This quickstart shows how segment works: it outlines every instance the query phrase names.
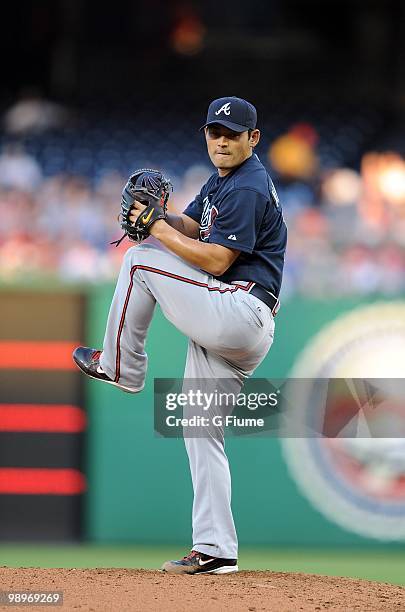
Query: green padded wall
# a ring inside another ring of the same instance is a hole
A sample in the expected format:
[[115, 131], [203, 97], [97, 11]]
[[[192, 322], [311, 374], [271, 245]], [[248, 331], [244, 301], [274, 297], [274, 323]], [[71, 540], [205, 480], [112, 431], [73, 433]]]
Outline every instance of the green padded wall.
[[[145, 389], [140, 395], [131, 395], [95, 381], [88, 381], [87, 394], [90, 422], [88, 445], [88, 472], [90, 488], [87, 499], [87, 536], [99, 542], [178, 543], [187, 546], [191, 543], [191, 513], [192, 491], [187, 459], [182, 440], [156, 438], [153, 431], [153, 377], [182, 377], [187, 341], [163, 316], [158, 307], [148, 336], [149, 374]], [[322, 516], [298, 491], [296, 484], [289, 475], [277, 439], [230, 438], [227, 442], [227, 452], [230, 460], [233, 480], [233, 508], [241, 544], [253, 545], [374, 546], [378, 543], [342, 529]], [[283, 305], [277, 317], [275, 342], [268, 356], [256, 372], [256, 377], [283, 377], [287, 375], [297, 354], [304, 346], [308, 339], [328, 321], [360, 304], [360, 300], [318, 301], [295, 299]], [[112, 287], [98, 287], [90, 296], [87, 316], [89, 345], [101, 348], [105, 323], [112, 294]]]

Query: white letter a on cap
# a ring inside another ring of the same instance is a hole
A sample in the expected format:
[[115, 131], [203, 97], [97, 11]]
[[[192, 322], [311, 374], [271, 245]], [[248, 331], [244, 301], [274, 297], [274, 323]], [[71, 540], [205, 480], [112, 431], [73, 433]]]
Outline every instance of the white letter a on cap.
[[215, 115], [219, 115], [222, 111], [226, 115], [230, 115], [230, 102], [227, 103], [225, 103], [219, 110], [215, 112]]

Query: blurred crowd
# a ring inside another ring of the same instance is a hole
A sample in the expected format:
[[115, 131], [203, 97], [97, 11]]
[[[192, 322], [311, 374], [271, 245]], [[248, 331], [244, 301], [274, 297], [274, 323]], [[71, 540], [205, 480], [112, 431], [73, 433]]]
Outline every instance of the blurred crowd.
[[283, 292], [288, 295], [298, 292], [303, 295], [321, 297], [355, 295], [380, 295], [395, 296], [405, 292], [405, 160], [396, 152], [364, 152], [357, 169], [335, 165], [323, 168], [317, 153], [317, 135], [310, 125], [297, 125], [274, 141], [269, 148], [269, 160], [278, 177], [278, 188], [289, 230], [289, 238]]
[[[324, 163], [320, 151], [319, 135], [312, 124], [300, 123], [291, 126], [267, 142], [259, 153], [275, 182], [283, 207], [289, 231], [289, 238], [283, 287], [283, 297], [299, 294], [316, 297], [381, 294], [395, 296], [405, 292], [405, 162], [399, 153], [364, 150], [356, 168], [343, 164]], [[0, 153], [0, 277], [2, 281], [17, 280], [29, 281], [39, 278], [59, 279], [68, 282], [96, 283], [115, 279], [125, 250], [133, 244], [125, 240], [118, 248], [109, 244], [122, 235], [117, 221], [121, 191], [127, 177], [117, 168], [106, 168], [98, 176], [90, 176], [84, 172], [45, 169], [39, 156], [26, 149], [23, 140], [15, 138], [4, 140]], [[201, 154], [201, 160], [191, 159], [190, 165], [178, 164], [169, 209], [174, 212], [181, 212], [193, 198], [212, 171], [207, 159]], [[8, 120], [16, 122], [16, 113]], [[165, 171], [163, 159], [161, 169]]]

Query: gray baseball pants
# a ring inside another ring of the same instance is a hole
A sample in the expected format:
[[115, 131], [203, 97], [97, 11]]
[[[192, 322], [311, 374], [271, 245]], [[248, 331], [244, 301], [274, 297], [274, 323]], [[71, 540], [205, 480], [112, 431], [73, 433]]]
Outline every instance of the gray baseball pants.
[[[273, 341], [274, 320], [270, 310], [263, 302], [248, 293], [249, 283], [228, 285], [186, 262], [175, 255], [152, 244], [141, 244], [128, 250], [124, 258], [109, 313], [100, 364], [108, 376], [123, 385], [139, 390], [143, 388], [147, 369], [147, 356], [145, 352], [145, 341], [156, 303], [160, 305], [163, 314], [175, 327], [189, 338], [188, 350], [184, 378], [204, 380], [227, 379], [227, 391], [239, 392], [245, 379], [250, 376], [266, 355]], [[189, 459], [194, 495], [192, 518], [193, 530], [193, 549], [215, 557], [237, 559], [237, 538], [231, 508], [231, 480], [228, 462], [224, 449], [223, 430], [217, 428], [214, 434], [192, 437], [185, 431], [185, 444]], [[184, 407], [183, 416], [194, 413], [191, 407]]]

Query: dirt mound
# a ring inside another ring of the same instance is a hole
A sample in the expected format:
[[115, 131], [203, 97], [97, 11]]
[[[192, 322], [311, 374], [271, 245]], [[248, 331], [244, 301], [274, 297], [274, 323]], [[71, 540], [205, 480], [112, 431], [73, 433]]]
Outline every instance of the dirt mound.
[[219, 576], [171, 576], [155, 571], [124, 569], [76, 569], [0, 568], [0, 591], [64, 591], [64, 607], [36, 606], [0, 607], [5, 610], [64, 610], [130, 612], [189, 612], [200, 609], [206, 612], [237, 612], [258, 611], [287, 612], [323, 610], [393, 612], [405, 611], [405, 588], [393, 585], [362, 580], [294, 573], [262, 572], [243, 571], [239, 573]]

